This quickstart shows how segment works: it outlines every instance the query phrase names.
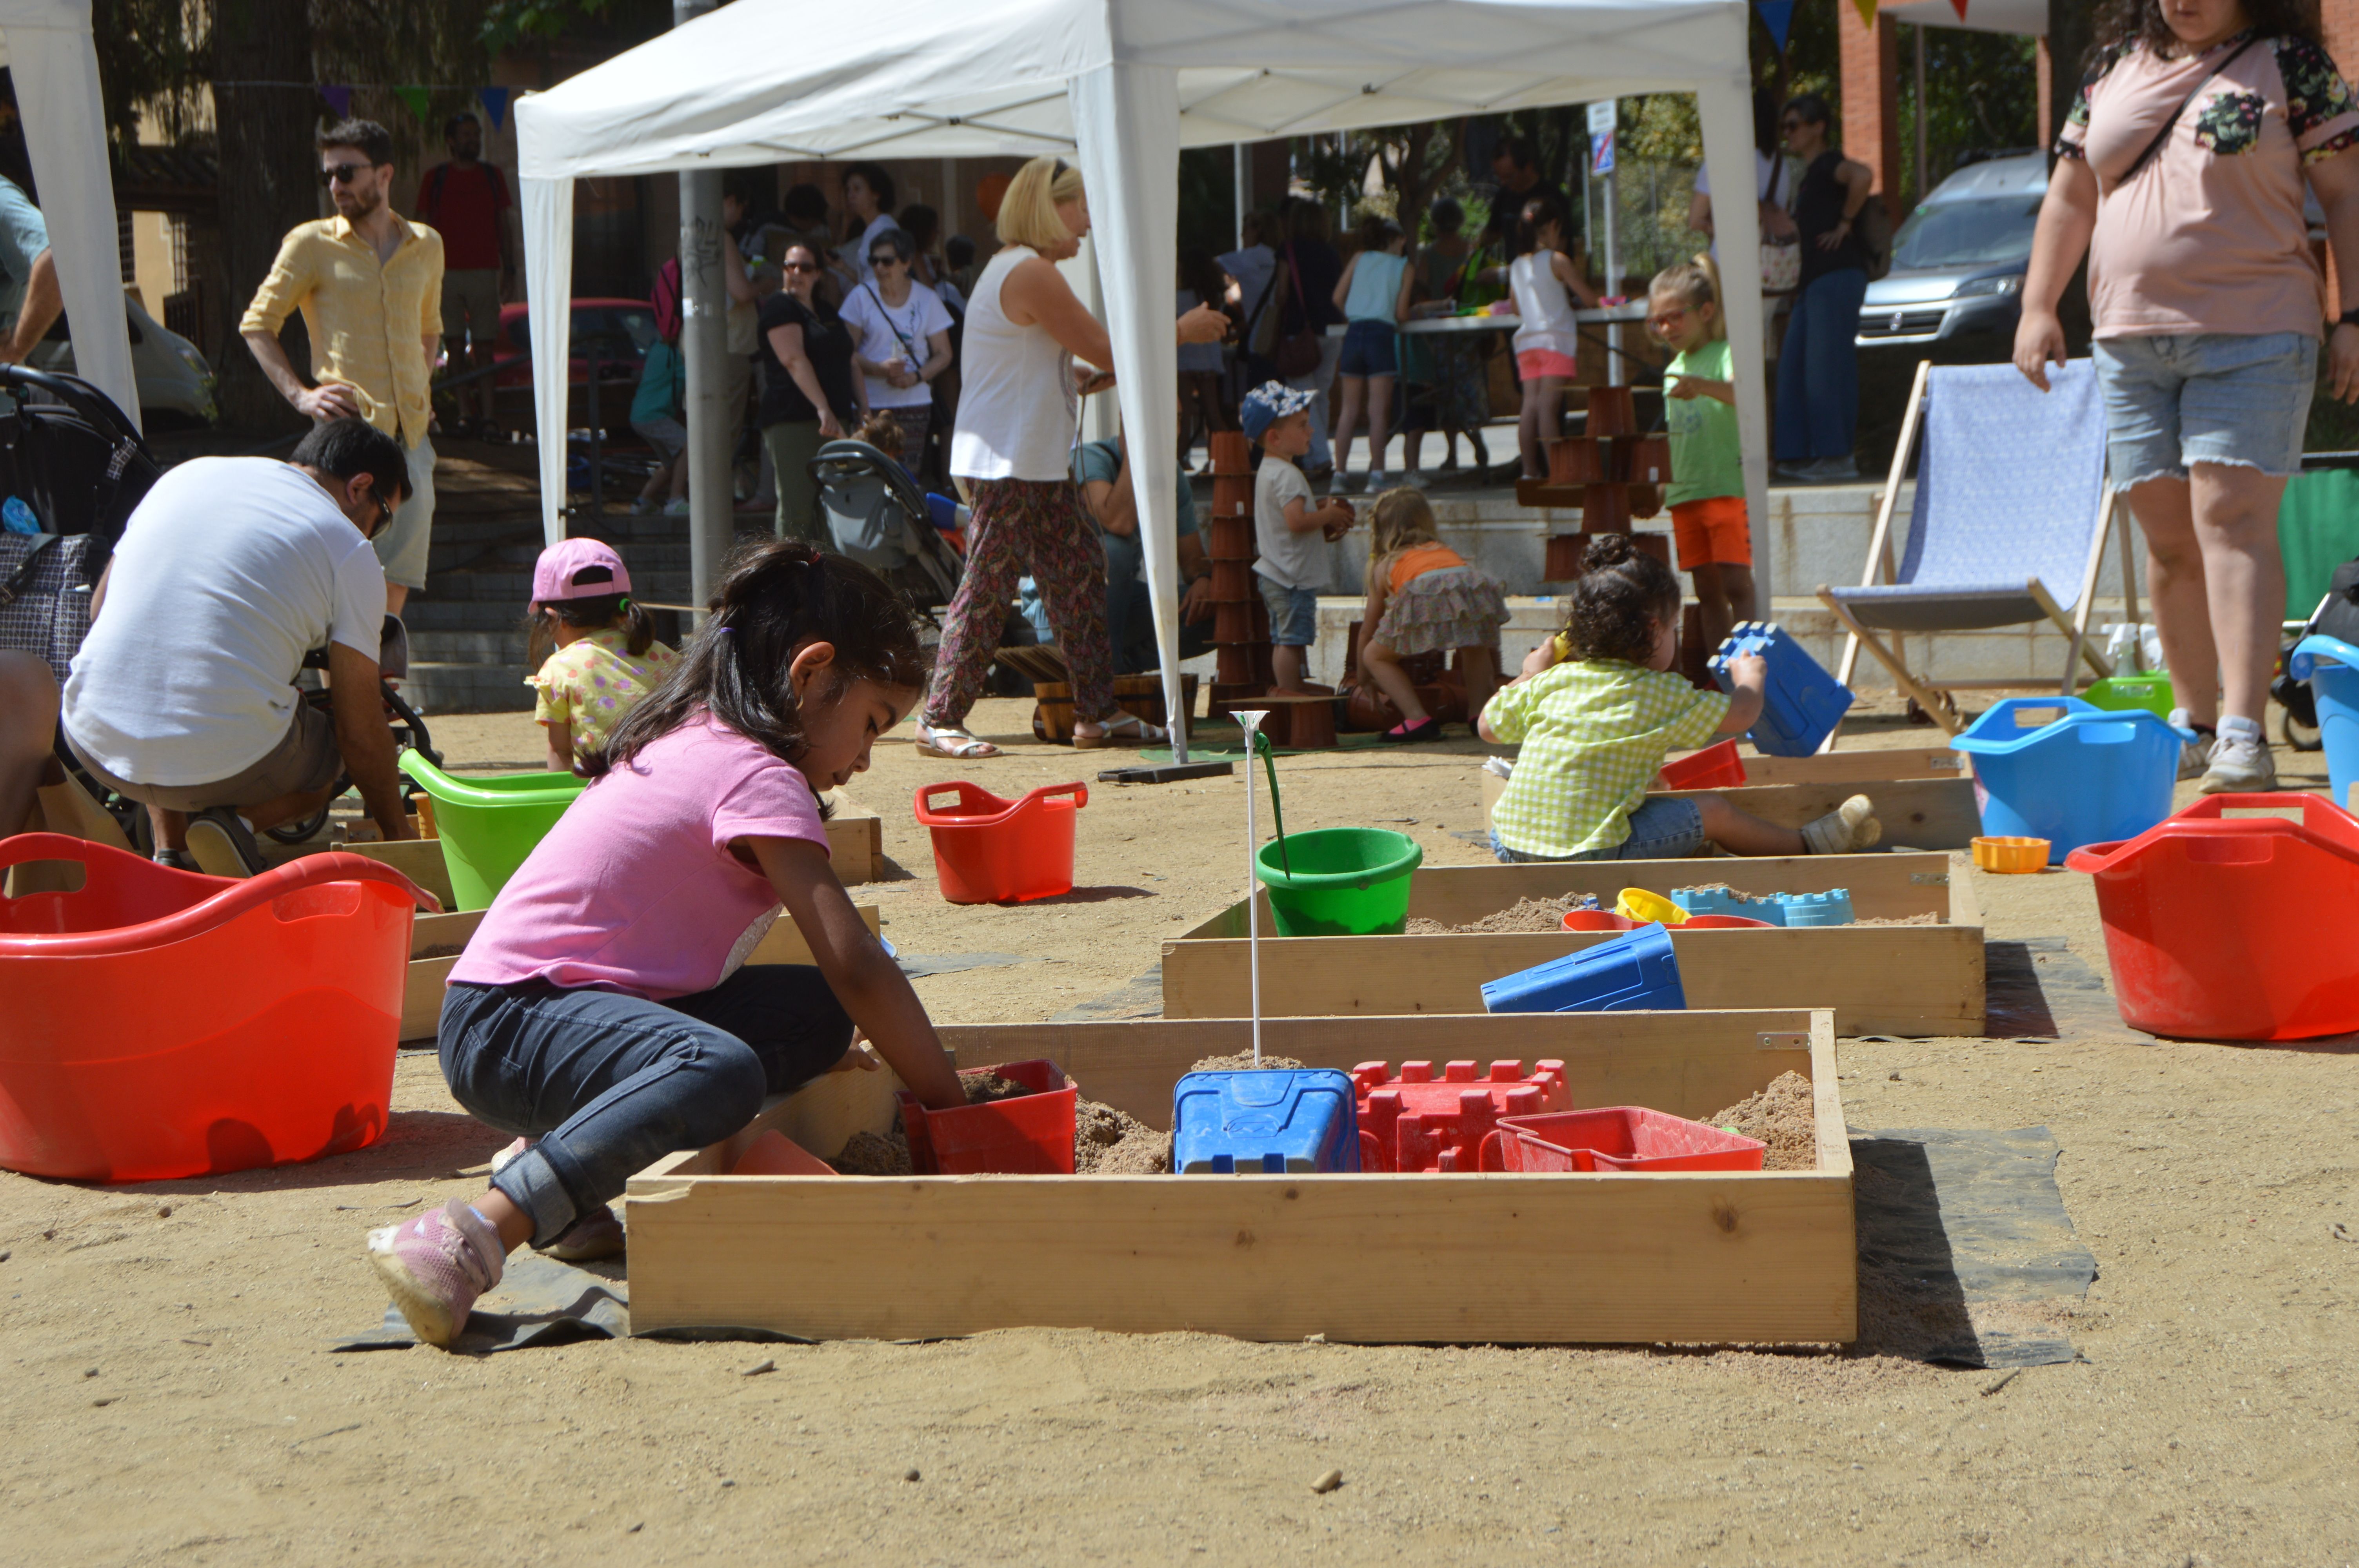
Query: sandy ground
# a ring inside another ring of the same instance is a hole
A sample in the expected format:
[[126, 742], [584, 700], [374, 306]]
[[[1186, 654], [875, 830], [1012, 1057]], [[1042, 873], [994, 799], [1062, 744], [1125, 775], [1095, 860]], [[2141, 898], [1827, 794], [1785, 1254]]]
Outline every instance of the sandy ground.
[[[306, 1167], [106, 1191], [0, 1174], [0, 1347], [7, 1562], [71, 1563], [1425, 1561], [1540, 1558], [1595, 1563], [2343, 1563], [2359, 1535], [2351, 1369], [2359, 1235], [2352, 1042], [2276, 1049], [2135, 1042], [2126, 1036], [2048, 1044], [1986, 1041], [1844, 1042], [1843, 1094], [1854, 1128], [2049, 1126], [2063, 1146], [2058, 1182], [2102, 1274], [2070, 1329], [2085, 1360], [2003, 1377], [1844, 1354], [1334, 1346], [1025, 1331], [924, 1346], [596, 1343], [467, 1360], [428, 1349], [332, 1355], [329, 1342], [375, 1324], [384, 1304], [359, 1252], [364, 1228], [473, 1190], [498, 1138], [456, 1111], [428, 1054], [401, 1059], [393, 1130], [375, 1149]], [[967, 775], [1005, 795], [1118, 762], [1026, 745], [1006, 760], [954, 767], [893, 744], [854, 792], [880, 813], [905, 879], [869, 889], [903, 952], [1016, 954], [1027, 961], [921, 980], [925, 1001], [944, 1021], [1041, 1019], [1152, 968], [1160, 938], [1234, 899], [1242, 883], [1239, 784], [1092, 789], [1072, 897], [1017, 910], [944, 905], [908, 805], [918, 785]], [[1471, 745], [1286, 761], [1288, 827], [1383, 822], [1417, 836], [1434, 864], [1478, 861]], [[2104, 957], [2086, 881], [2059, 873], [1979, 880], [1993, 939], [2060, 935], [2101, 974]], [[530, 762], [538, 747], [527, 720], [439, 719], [437, 737], [462, 762]], [[1014, 739], [1026, 708], [1005, 701], [977, 710], [984, 732]], [[1893, 727], [1866, 742], [1929, 744], [1931, 732]], [[1343, 1487], [1314, 1497], [1309, 1483], [1333, 1467]]]

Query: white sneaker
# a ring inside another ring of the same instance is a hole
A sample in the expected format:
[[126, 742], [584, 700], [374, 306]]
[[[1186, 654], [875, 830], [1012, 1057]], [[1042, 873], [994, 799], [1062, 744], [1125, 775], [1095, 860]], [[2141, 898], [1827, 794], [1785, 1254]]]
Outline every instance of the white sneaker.
[[2175, 708], [2168, 716], [2167, 722], [2182, 741], [2176, 778], [2184, 781], [2202, 776], [2208, 769], [2211, 751], [2216, 740], [2216, 731], [2209, 728], [2200, 729], [2193, 725], [2189, 710]]
[[1422, 492], [1429, 488], [1429, 478], [1423, 470], [1409, 470], [1402, 477], [1401, 483], [1407, 487]]
[[1387, 488], [1389, 482], [1385, 470], [1378, 469], [1371, 469], [1366, 475], [1365, 487], [1366, 493], [1375, 494]]
[[2222, 719], [2219, 738], [2212, 747], [2209, 765], [2201, 776], [2201, 794], [2269, 792], [2278, 788], [2273, 756], [2259, 725], [2252, 719], [2230, 716]]
[[1873, 803], [1865, 795], [1856, 795], [1844, 801], [1838, 808], [1801, 827], [1807, 852], [1813, 854], [1835, 854], [1854, 852], [1872, 848], [1880, 838], [1880, 823], [1873, 815]]

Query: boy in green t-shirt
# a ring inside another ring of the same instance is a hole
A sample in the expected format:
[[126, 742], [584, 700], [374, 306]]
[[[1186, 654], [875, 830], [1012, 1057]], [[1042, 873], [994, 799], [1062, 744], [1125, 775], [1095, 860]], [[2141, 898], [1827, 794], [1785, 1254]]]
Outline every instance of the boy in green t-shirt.
[[1649, 287], [1649, 328], [1677, 353], [1666, 371], [1665, 406], [1670, 443], [1672, 481], [1667, 490], [1681, 568], [1691, 574], [1700, 604], [1705, 646], [1715, 649], [1735, 623], [1754, 617], [1756, 596], [1728, 342], [1720, 305], [1716, 265], [1705, 255], [1659, 272]]

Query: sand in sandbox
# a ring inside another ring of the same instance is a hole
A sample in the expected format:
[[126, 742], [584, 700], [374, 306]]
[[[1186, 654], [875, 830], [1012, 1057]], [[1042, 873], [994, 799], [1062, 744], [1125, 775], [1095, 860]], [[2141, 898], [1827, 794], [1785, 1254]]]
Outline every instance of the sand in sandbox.
[[1524, 898], [1508, 908], [1469, 923], [1452, 926], [1426, 918], [1413, 918], [1406, 923], [1405, 935], [1531, 933], [1547, 933], [1561, 931], [1563, 915], [1574, 907], [1593, 907], [1595, 901], [1570, 895], [1554, 899]]
[[906, 1176], [915, 1173], [908, 1146], [897, 1121], [886, 1136], [862, 1130], [852, 1134], [841, 1151], [827, 1162], [840, 1173], [847, 1175], [883, 1176]]
[[410, 955], [411, 962], [459, 957], [467, 946], [463, 943], [447, 943], [429, 946]]
[[1170, 1134], [1152, 1129], [1119, 1109], [1085, 1099], [1076, 1099], [1075, 1173], [1122, 1174], [1167, 1174], [1170, 1167]]
[[1799, 1073], [1788, 1070], [1755, 1095], [1701, 1119], [1713, 1126], [1733, 1127], [1741, 1134], [1766, 1143], [1764, 1171], [1816, 1169], [1813, 1090], [1810, 1081]]
[[1191, 1073], [1262, 1070], [1302, 1070], [1306, 1065], [1298, 1059], [1264, 1053], [1257, 1065], [1251, 1051], [1233, 1054], [1210, 1056], [1198, 1060], [1187, 1070]]

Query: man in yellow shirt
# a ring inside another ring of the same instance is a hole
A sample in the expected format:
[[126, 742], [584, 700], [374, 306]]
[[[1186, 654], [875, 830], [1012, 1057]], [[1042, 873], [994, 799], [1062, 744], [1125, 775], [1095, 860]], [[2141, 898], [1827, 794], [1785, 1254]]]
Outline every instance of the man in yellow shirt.
[[[404, 220], [388, 204], [394, 171], [391, 135], [374, 121], [346, 120], [318, 135], [322, 183], [330, 190], [339, 216], [298, 226], [287, 235], [272, 268], [245, 313], [240, 330], [264, 373], [296, 409], [317, 422], [357, 416], [401, 443], [408, 461], [410, 492], [392, 520], [373, 540], [386, 574], [387, 611], [398, 614], [409, 591], [425, 586], [434, 496], [429, 379], [441, 332], [442, 240], [431, 227]], [[288, 314], [302, 313], [311, 342], [313, 383], [307, 385], [295, 371], [277, 336]]]

